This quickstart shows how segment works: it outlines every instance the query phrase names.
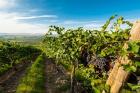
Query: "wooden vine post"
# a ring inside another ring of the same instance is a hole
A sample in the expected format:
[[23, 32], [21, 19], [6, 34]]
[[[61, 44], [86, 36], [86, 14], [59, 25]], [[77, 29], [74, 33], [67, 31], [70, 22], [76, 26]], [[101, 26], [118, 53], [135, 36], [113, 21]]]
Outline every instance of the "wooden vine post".
[[[123, 67], [123, 66], [120, 65], [124, 64], [128, 64], [130, 61], [126, 55], [125, 57], [121, 57], [117, 59], [113, 68], [110, 74], [109, 75], [109, 76], [106, 83], [108, 85], [111, 87], [110, 93], [119, 93], [120, 89], [126, 81], [129, 75], [129, 72], [125, 71]], [[130, 33], [131, 37], [130, 35], [129, 41], [135, 41], [140, 40], [140, 21], [138, 21], [134, 23]], [[127, 49], [128, 45], [126, 43], [123, 48]]]

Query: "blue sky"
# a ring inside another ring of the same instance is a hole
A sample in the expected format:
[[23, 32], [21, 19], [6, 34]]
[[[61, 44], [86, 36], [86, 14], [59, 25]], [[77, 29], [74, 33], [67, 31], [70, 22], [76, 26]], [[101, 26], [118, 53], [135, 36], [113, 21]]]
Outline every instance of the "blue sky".
[[89, 28], [87, 29], [94, 28], [98, 28], [103, 25], [108, 18], [112, 15], [118, 14], [116, 15], [122, 16], [127, 20], [134, 21], [140, 18], [140, 0], [0, 0], [0, 32], [13, 33], [44, 33], [48, 30], [48, 26], [51, 25], [55, 25], [67, 27], [71, 28], [80, 27]]

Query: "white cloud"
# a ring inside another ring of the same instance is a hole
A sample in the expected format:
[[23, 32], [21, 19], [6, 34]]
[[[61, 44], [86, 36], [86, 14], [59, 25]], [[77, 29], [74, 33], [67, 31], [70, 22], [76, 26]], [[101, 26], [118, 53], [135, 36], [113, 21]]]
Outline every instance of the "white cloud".
[[55, 15], [41, 15], [39, 16], [27, 16], [15, 17], [14, 19], [20, 20], [21, 19], [30, 19], [43, 18], [57, 18], [57, 16]]
[[70, 25], [71, 26], [72, 25], [78, 27], [80, 26], [81, 28], [81, 26], [86, 29], [100, 29], [101, 27], [102, 25], [103, 27], [104, 21], [95, 21], [97, 20], [93, 21], [81, 21], [71, 20], [67, 20], [62, 23], [65, 25]]
[[[95, 29], [100, 30], [101, 28], [105, 23], [105, 20], [104, 22], [102, 21], [98, 22], [97, 20], [97, 22], [89, 23], [85, 24], [84, 27], [84, 28], [89, 29]], [[120, 28], [124, 29], [130, 27], [126, 24], [124, 24], [120, 26], [122, 27]], [[125, 20], [129, 21], [133, 23], [137, 20], [139, 19], [127, 19]], [[114, 22], [115, 21], [111, 22], [107, 29], [109, 30], [111, 27], [111, 25], [112, 27]]]
[[89, 24], [85, 24], [84, 27], [84, 28], [91, 29], [100, 29], [101, 27], [102, 25], [103, 27], [103, 23], [93, 23]]
[[10, 7], [15, 5], [15, 0], [0, 0], [0, 8], [5, 8]]
[[62, 23], [67, 24], [83, 24], [92, 23], [96, 23], [101, 21], [83, 21], [71, 20], [67, 20]]
[[18, 18], [21, 16], [15, 13], [1, 13], [0, 11], [0, 32], [3, 33], [45, 33], [46, 32], [48, 28], [47, 24], [36, 24], [26, 23], [20, 22], [16, 19], [14, 18]]
[[[46, 33], [48, 29], [48, 26], [49, 24], [34, 23], [34, 24], [26, 22], [22, 22], [18, 20], [24, 19], [28, 19], [27, 20], [29, 19], [42, 18], [57, 18], [57, 16], [55, 15], [48, 15], [32, 16], [23, 16], [27, 13], [24, 14], [23, 12], [22, 14], [14, 12], [14, 10], [12, 13], [8, 13], [8, 12], [2, 10], [1, 12], [0, 10], [0, 33]], [[19, 0], [0, 0], [0, 9], [2, 9], [6, 10], [12, 7], [16, 7], [16, 4], [17, 6]], [[32, 10], [32, 12], [35, 12], [39, 10], [37, 10]]]
[[137, 20], [140, 20], [139, 18], [134, 18], [132, 19], [126, 19], [124, 20], [129, 21], [133, 23], [134, 22]]
[[66, 20], [65, 22], [64, 20], [64, 24], [78, 24], [82, 22], [70, 20]]

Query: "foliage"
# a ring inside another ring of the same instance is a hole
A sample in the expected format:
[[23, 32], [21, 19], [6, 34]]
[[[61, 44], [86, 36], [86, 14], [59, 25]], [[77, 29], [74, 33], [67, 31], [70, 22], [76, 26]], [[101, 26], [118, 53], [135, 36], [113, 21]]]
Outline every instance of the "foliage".
[[96, 72], [95, 67], [94, 69], [93, 65], [90, 65], [88, 68], [83, 66], [84, 65], [80, 65], [80, 66], [81, 67], [77, 68], [76, 73], [76, 78], [78, 82], [83, 82], [82, 85], [86, 90], [87, 91], [89, 92], [87, 93], [101, 93], [103, 90], [107, 92], [105, 93], [109, 93], [109, 86], [105, 85], [105, 82], [107, 81], [105, 81], [107, 77], [106, 73], [101, 74], [104, 76], [100, 77], [99, 76]]
[[36, 55], [40, 54], [41, 52], [40, 50], [30, 46], [21, 46], [13, 43], [3, 42], [1, 40], [0, 45], [0, 67], [1, 65], [0, 70], [0, 75], [2, 74], [10, 68], [21, 62], [22, 62], [23, 58], [24, 60], [26, 59], [30, 60]]
[[[108, 92], [108, 91], [105, 85], [105, 79], [107, 76], [107, 71], [103, 71], [101, 74], [100, 71], [101, 69], [97, 68], [96, 66], [90, 67], [90, 62], [94, 64], [95, 61], [91, 62], [93, 58], [94, 59], [102, 58], [106, 59], [110, 61], [109, 65], [119, 56], [128, 56], [131, 54], [136, 55], [138, 56], [140, 52], [139, 51], [139, 43], [134, 44], [129, 41], [128, 41], [130, 36], [129, 33], [132, 26], [131, 22], [125, 21], [124, 21], [123, 17], [119, 17], [114, 23], [111, 23], [114, 18], [115, 20], [116, 16], [112, 16], [102, 27], [100, 31], [96, 30], [86, 30], [80, 27], [81, 28], [73, 29], [66, 29], [62, 27], [50, 26], [50, 28], [44, 39], [43, 44], [44, 49], [48, 57], [53, 58], [57, 61], [55, 62], [61, 64], [66, 68], [70, 70], [74, 70], [71, 68], [75, 67], [74, 75], [77, 81], [77, 82], [82, 83], [83, 87], [88, 90], [88, 89], [92, 91], [92, 93], [100, 93], [104, 88], [104, 91]], [[127, 69], [130, 71], [136, 71], [138, 66], [139, 66], [139, 62], [134, 62], [132, 59], [132, 64], [128, 64], [131, 66], [123, 66], [126, 67], [131, 67]], [[128, 43], [128, 48], [127, 50], [122, 47], [127, 43]], [[123, 25], [126, 24], [129, 26], [126, 28], [121, 28], [121, 25]], [[108, 28], [110, 24], [113, 24], [110, 29]], [[82, 63], [85, 66], [81, 66]], [[105, 64], [108, 64], [105, 62], [104, 60]], [[103, 64], [98, 64], [101, 65]]]
[[135, 90], [140, 89], [140, 85], [136, 85], [129, 83], [128, 84], [129, 88], [131, 88], [131, 90]]

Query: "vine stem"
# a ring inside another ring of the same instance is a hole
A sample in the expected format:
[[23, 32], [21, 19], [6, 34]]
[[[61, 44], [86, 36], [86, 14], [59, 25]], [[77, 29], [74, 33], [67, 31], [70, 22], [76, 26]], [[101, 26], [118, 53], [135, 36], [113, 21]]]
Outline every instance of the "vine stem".
[[74, 89], [75, 81], [75, 65], [73, 65], [71, 75], [71, 93], [74, 93]]

